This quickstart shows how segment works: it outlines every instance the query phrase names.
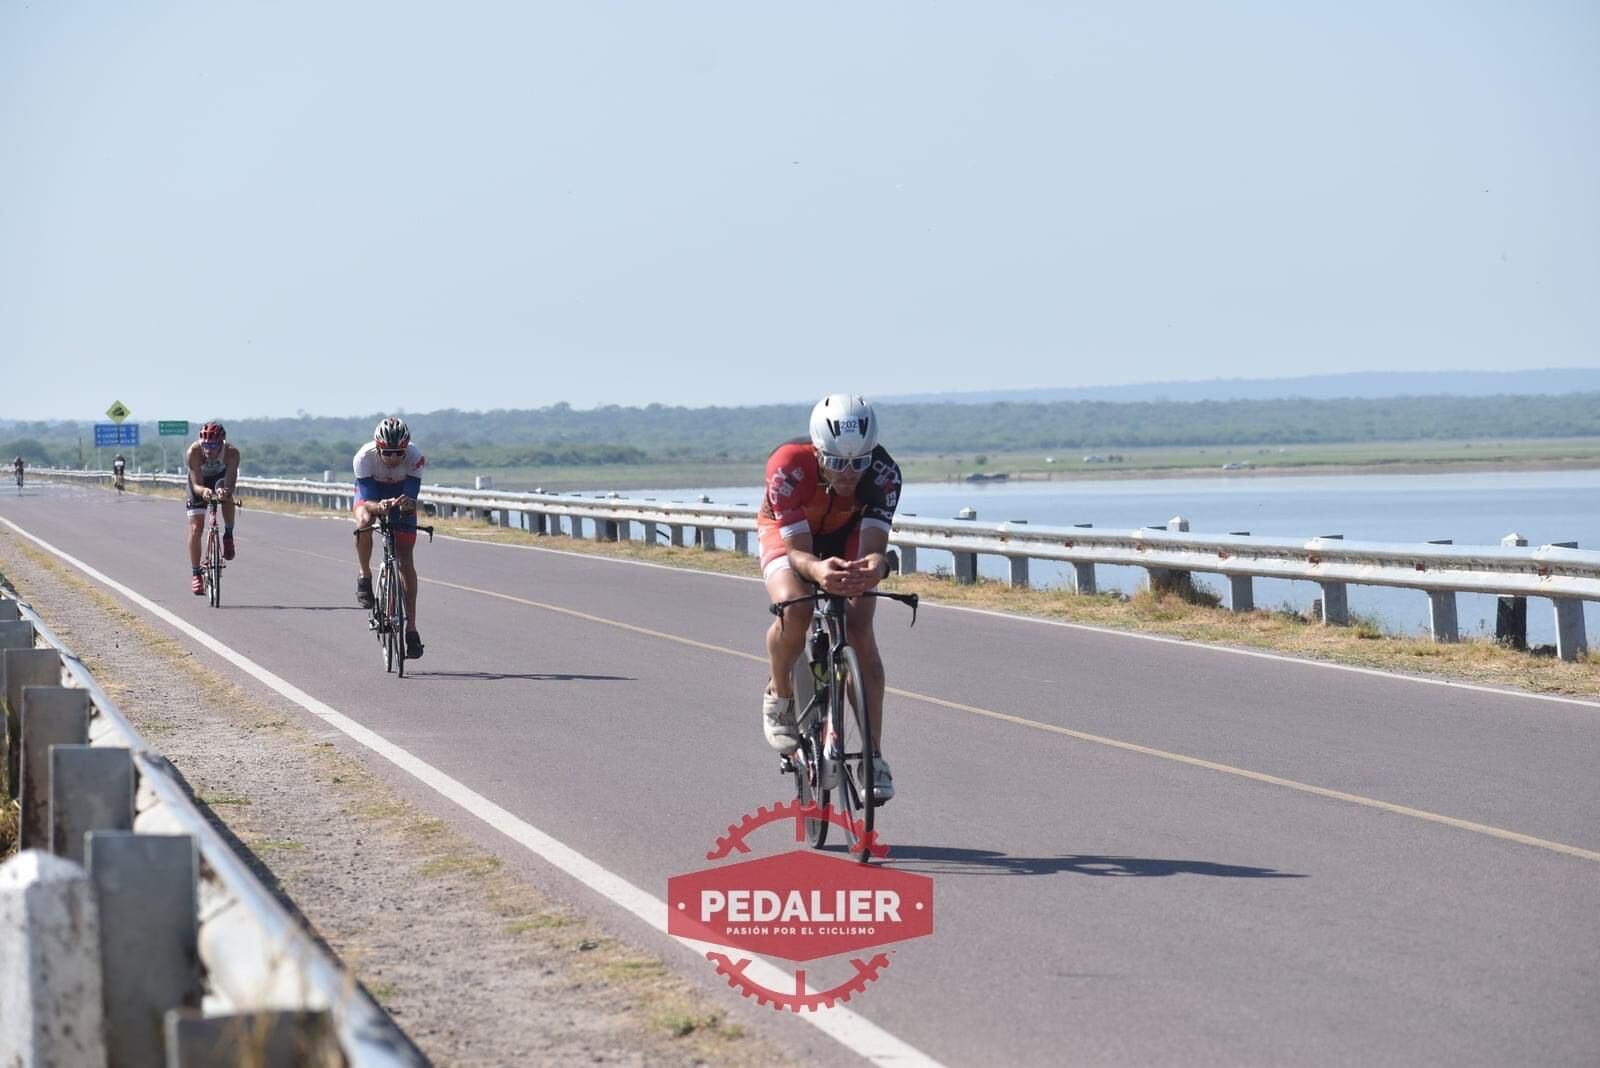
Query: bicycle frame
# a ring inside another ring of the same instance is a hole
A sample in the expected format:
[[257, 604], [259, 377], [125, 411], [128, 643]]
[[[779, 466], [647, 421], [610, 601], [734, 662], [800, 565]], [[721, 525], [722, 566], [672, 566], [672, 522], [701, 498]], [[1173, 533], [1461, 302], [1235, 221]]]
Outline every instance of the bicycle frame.
[[[395, 549], [396, 522], [387, 514], [381, 514], [367, 526], [356, 528], [355, 536], [377, 529], [381, 534], [382, 554], [372, 607], [369, 614], [369, 627], [375, 634], [382, 650], [386, 673], [393, 671], [404, 678], [406, 615], [406, 591], [400, 575], [398, 558]], [[417, 524], [415, 530], [426, 533], [431, 541], [434, 527]]]
[[225, 564], [222, 558], [221, 531], [219, 520], [221, 501], [212, 497], [207, 503], [208, 520], [202, 561], [203, 575], [208, 597], [208, 602], [211, 607], [220, 607], [220, 580], [221, 572]]
[[[848, 598], [819, 591], [812, 594], [779, 602], [768, 607], [782, 625], [783, 613], [790, 605], [809, 602], [816, 605], [808, 632], [806, 653], [811, 671], [812, 696], [795, 720], [802, 744], [780, 764], [782, 772], [795, 775], [797, 796], [804, 802], [827, 808], [831, 790], [839, 791], [840, 807], [851, 827], [852, 849], [863, 864], [870, 858], [866, 844], [872, 832], [877, 804], [872, 783], [872, 761], [877, 752], [859, 666], [848, 642], [847, 622]], [[826, 818], [806, 819], [806, 840], [817, 849], [825, 844], [829, 822]], [[914, 627], [918, 595], [868, 591], [861, 595], [898, 601], [911, 607]], [[850, 737], [846, 706], [854, 709], [860, 748], [851, 749], [844, 741]], [[858, 772], [850, 772], [851, 761], [856, 762]]]

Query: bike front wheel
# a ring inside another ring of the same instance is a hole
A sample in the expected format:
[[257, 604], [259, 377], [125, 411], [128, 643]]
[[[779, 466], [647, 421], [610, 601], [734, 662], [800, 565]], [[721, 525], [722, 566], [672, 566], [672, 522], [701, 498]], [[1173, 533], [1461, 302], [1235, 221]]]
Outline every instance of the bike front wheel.
[[[836, 730], [840, 732], [842, 758], [840, 762], [838, 794], [841, 808], [860, 832], [852, 831], [852, 846], [861, 847], [874, 829], [875, 816], [873, 750], [868, 709], [865, 697], [860, 666], [854, 650], [846, 646], [836, 661], [830, 708]], [[870, 859], [866, 848], [858, 848], [856, 857], [864, 864]]]
[[394, 619], [391, 613], [392, 606], [391, 589], [393, 582], [392, 573], [385, 567], [380, 573], [377, 606], [380, 622], [378, 630], [378, 638], [382, 652], [386, 673], [394, 671], [394, 661], [395, 647], [393, 639]]
[[398, 677], [404, 678], [405, 672], [405, 634], [407, 627], [404, 587], [398, 576], [392, 574], [389, 586], [391, 605], [390, 616], [390, 636], [392, 655]]
[[206, 584], [208, 588], [208, 603], [214, 608], [220, 606], [220, 588], [222, 564], [219, 539], [214, 526], [208, 538], [206, 557]]

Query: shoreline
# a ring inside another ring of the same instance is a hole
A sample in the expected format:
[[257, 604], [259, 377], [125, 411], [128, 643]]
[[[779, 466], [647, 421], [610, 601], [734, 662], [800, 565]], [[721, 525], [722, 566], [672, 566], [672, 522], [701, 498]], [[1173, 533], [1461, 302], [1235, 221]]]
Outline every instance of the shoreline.
[[[1358, 464], [1329, 463], [1325, 464], [1267, 465], [1225, 471], [1217, 467], [1174, 467], [1048, 472], [1011, 472], [1006, 479], [969, 483], [964, 477], [906, 478], [906, 484], [983, 486], [1049, 482], [1072, 483], [1145, 480], [1321, 477], [1473, 473], [1531, 473], [1549, 471], [1600, 470], [1600, 462], [1592, 458], [1503, 460], [1415, 460]], [[630, 474], [604, 482], [552, 478], [537, 482], [497, 482], [497, 488], [525, 493], [537, 484], [548, 492], [716, 489], [734, 487], [715, 483]], [[750, 486], [759, 482], [760, 464], [751, 464]], [[471, 480], [438, 483], [470, 488]]]

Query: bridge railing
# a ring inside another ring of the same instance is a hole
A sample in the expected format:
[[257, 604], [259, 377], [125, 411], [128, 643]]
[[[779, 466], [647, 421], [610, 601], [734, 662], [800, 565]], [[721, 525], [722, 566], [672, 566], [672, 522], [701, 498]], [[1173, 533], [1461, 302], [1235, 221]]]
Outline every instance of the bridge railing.
[[[1153, 587], [1182, 586], [1193, 573], [1217, 574], [1226, 580], [1228, 606], [1237, 612], [1254, 610], [1254, 578], [1301, 580], [1321, 585], [1321, 619], [1328, 624], [1348, 623], [1348, 586], [1363, 585], [1416, 589], [1429, 595], [1431, 635], [1441, 643], [1460, 640], [1455, 596], [1460, 593], [1494, 594], [1512, 600], [1511, 614], [1525, 622], [1506, 637], [1513, 644], [1525, 643], [1526, 597], [1548, 598], [1553, 606], [1557, 654], [1572, 661], [1588, 651], [1582, 602], [1600, 600], [1600, 553], [1568, 543], [1530, 547], [1514, 533], [1497, 546], [1347, 541], [1337, 534], [1305, 539], [1255, 537], [1245, 533], [1191, 533], [1181, 516], [1163, 526], [1124, 531], [1081, 526], [1037, 526], [1021, 522], [982, 524], [971, 518], [936, 520], [902, 515], [895, 519], [891, 536], [905, 573], [916, 571], [918, 549], [951, 552], [957, 582], [976, 581], [978, 556], [1004, 557], [1013, 586], [1028, 586], [1031, 560], [1070, 564], [1074, 588], [1087, 594], [1097, 591], [1096, 565], [1143, 567]], [[709, 502], [663, 502], [650, 499], [425, 486], [421, 496], [438, 514], [467, 517], [548, 534], [566, 533], [581, 538], [586, 520], [596, 540], [628, 540], [636, 523], [644, 539], [654, 543], [663, 532], [670, 544], [716, 548], [715, 531], [731, 531], [735, 551], [748, 552], [757, 514], [750, 506], [719, 506]], [[243, 478], [240, 493], [331, 509], [349, 509], [355, 492], [350, 484], [289, 479]], [[106, 473], [53, 471], [40, 474], [98, 482], [110, 481]], [[145, 482], [183, 486], [180, 476], [128, 476]]]

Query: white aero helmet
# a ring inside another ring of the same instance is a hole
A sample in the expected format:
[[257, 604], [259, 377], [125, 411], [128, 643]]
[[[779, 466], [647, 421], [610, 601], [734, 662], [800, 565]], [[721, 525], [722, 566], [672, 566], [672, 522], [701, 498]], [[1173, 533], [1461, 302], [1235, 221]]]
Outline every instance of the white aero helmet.
[[877, 420], [872, 406], [861, 396], [840, 393], [826, 396], [813, 408], [810, 419], [810, 434], [813, 445], [826, 456], [849, 459], [869, 456], [876, 446], [878, 438]]

